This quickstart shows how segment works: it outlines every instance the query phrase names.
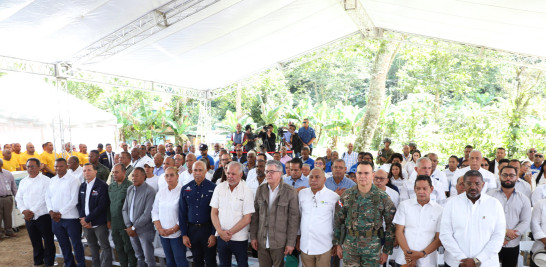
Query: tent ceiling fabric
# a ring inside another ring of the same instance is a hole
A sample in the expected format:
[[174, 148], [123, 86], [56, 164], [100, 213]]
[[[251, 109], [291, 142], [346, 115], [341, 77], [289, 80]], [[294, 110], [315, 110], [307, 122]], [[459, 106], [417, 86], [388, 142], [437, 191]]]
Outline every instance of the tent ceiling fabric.
[[[216, 3], [101, 62], [77, 66], [84, 69], [204, 90], [216, 89], [230, 84], [262, 70], [357, 31], [357, 27], [345, 12], [339, 0], [221, 0]], [[498, 49], [522, 54], [546, 57], [546, 4], [541, 0], [447, 0], [443, 1], [429, 0], [356, 0], [360, 1], [376, 27]], [[168, 0], [76, 0], [0, 0], [0, 35], [5, 42], [0, 42], [0, 55], [50, 63], [68, 61], [81, 50], [130, 23], [147, 13], [169, 2]]]

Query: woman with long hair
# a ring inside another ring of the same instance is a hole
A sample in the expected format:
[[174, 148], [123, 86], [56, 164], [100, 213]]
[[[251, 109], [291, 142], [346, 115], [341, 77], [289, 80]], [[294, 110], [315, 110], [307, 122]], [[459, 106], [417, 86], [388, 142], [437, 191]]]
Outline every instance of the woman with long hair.
[[418, 150], [414, 150], [412, 153], [412, 160], [406, 163], [405, 166], [406, 171], [408, 175], [408, 177], [411, 177], [411, 175], [415, 170], [416, 162], [420, 157], [421, 159], [421, 152]]

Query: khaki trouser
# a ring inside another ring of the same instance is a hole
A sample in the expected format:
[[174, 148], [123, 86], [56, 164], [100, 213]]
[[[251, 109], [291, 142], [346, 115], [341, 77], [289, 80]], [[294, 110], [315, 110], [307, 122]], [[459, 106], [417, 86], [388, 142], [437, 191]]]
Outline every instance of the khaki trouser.
[[303, 252], [301, 254], [301, 260], [304, 267], [328, 267], [330, 266], [331, 256], [331, 251], [327, 251], [327, 252], [317, 255], [309, 255]]
[[0, 222], [4, 221], [3, 222], [4, 224], [4, 229], [6, 234], [11, 234], [13, 233], [12, 226], [12, 219], [13, 201], [13, 197], [11, 196], [9, 197], [0, 197]]
[[272, 249], [268, 249], [260, 247], [258, 249], [258, 256], [259, 266], [271, 266], [280, 267], [284, 266], [284, 248]]

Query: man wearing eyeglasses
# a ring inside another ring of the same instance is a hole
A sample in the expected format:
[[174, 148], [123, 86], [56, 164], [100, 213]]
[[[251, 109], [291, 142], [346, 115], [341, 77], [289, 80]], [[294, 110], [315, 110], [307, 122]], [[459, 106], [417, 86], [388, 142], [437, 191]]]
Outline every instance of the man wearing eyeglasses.
[[540, 172], [541, 167], [543, 163], [544, 158], [544, 154], [542, 153], [537, 153], [534, 155], [534, 159], [533, 163], [530, 168], [531, 170], [532, 175], [534, 175]]
[[246, 154], [243, 154], [243, 148], [241, 146], [237, 146], [235, 149], [236, 155], [232, 157], [234, 158], [232, 160], [236, 162], [238, 162], [242, 164], [246, 163], [247, 159]]
[[505, 166], [500, 171], [499, 179], [502, 188], [490, 191], [487, 193], [501, 202], [506, 218], [506, 233], [502, 249], [499, 253], [499, 258], [503, 267], [516, 267], [518, 263], [519, 249], [519, 245], [521, 240], [521, 236], [527, 232], [530, 226], [531, 218], [531, 206], [529, 198], [519, 191], [514, 189], [519, 178], [517, 176], [517, 168], [513, 166]]
[[446, 203], [442, 216], [440, 230], [440, 239], [446, 251], [444, 258], [446, 266], [460, 266], [465, 267], [482, 266], [500, 266], [498, 254], [502, 248], [506, 232], [506, 223], [504, 211], [499, 201], [486, 194], [481, 194], [484, 183], [482, 174], [477, 170], [470, 170], [465, 173], [463, 178], [465, 186], [466, 193], [458, 195]]
[[[289, 171], [290, 169], [290, 176], [285, 178], [284, 177], [284, 182], [290, 185], [295, 188], [298, 192], [303, 189], [309, 187], [308, 178], [302, 174], [302, 168], [303, 164], [301, 160], [297, 158], [290, 160]], [[281, 170], [282, 172], [282, 167]]]
[[336, 250], [332, 247], [333, 233], [333, 226], [335, 207], [339, 199], [339, 195], [325, 187], [326, 178], [325, 173], [322, 169], [316, 168], [309, 173], [309, 181], [310, 187], [300, 191], [298, 195], [301, 216], [300, 229], [300, 235], [296, 247], [300, 251], [302, 252], [301, 256], [302, 262], [304, 267], [329, 267], [331, 257]]
[[527, 154], [529, 161], [534, 162], [534, 159], [536, 152], [537, 154], [537, 150], [535, 148], [531, 148], [527, 150]]
[[297, 191], [282, 180], [282, 165], [279, 161], [271, 160], [266, 163], [266, 174], [267, 184], [260, 185], [257, 190], [254, 205], [255, 212], [252, 216], [250, 227], [251, 241], [252, 248], [258, 251], [258, 260], [260, 266], [273, 266], [277, 267], [284, 266], [284, 256], [292, 254], [296, 244], [296, 240], [299, 227], [300, 218], [300, 214]]

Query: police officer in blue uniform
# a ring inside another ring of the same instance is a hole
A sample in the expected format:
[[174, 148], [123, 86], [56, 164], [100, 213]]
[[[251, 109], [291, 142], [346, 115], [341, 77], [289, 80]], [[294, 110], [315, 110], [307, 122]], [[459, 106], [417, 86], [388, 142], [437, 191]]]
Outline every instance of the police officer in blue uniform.
[[179, 223], [183, 238], [183, 244], [192, 251], [194, 266], [198, 267], [205, 266], [217, 266], [216, 259], [216, 243], [215, 230], [211, 220], [211, 211], [210, 202], [216, 185], [204, 177], [207, 169], [204, 162], [200, 161], [196, 161], [193, 165], [193, 172], [194, 180], [183, 186], [179, 203]]

